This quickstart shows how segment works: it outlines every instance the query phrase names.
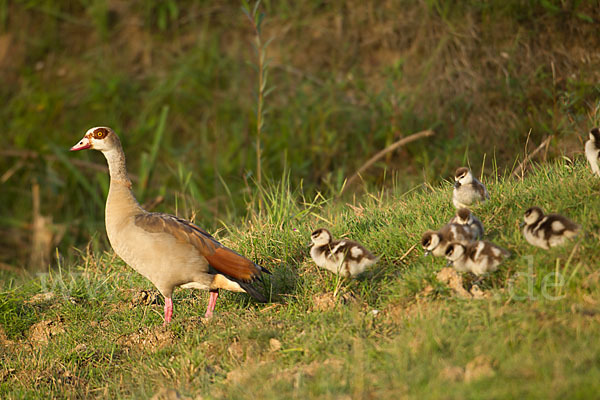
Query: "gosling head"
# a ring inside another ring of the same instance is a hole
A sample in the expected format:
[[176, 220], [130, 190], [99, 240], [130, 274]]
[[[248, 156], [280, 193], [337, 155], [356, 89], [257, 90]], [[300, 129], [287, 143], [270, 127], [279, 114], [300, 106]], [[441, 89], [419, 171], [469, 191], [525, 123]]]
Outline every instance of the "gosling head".
[[445, 256], [449, 261], [453, 262], [459, 259], [464, 255], [465, 251], [466, 251], [465, 246], [460, 243], [456, 242], [453, 242], [448, 245], [445, 252]]
[[332, 240], [332, 236], [331, 234], [327, 229], [323, 228], [319, 228], [312, 233], [311, 236], [312, 243], [317, 246], [321, 246], [329, 244]]
[[460, 208], [457, 212], [456, 217], [457, 215], [457, 220], [459, 224], [464, 225], [469, 224], [471, 220], [471, 211], [467, 208]]
[[465, 167], [461, 167], [456, 170], [455, 175], [455, 186], [459, 187], [458, 186], [472, 183], [473, 181], [473, 176], [469, 168]]
[[535, 223], [542, 218], [543, 218], [544, 214], [541, 208], [540, 208], [536, 206], [529, 208], [524, 214], [524, 221], [526, 225], [531, 225]]
[[421, 244], [425, 252], [425, 256], [429, 255], [439, 244], [441, 241], [441, 235], [437, 232], [429, 230], [424, 233], [421, 239]]

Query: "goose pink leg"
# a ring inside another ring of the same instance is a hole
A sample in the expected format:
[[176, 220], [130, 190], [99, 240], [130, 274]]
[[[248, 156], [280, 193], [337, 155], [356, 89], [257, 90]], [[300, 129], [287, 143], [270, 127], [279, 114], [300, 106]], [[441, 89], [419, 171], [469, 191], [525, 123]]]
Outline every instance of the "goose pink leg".
[[218, 290], [213, 290], [215, 291], [210, 291], [209, 301], [205, 315], [205, 318], [210, 318], [213, 316], [213, 312], [215, 307], [218, 296]]
[[164, 322], [163, 326], [165, 326], [169, 323], [171, 322], [173, 311], [173, 305], [172, 298], [165, 298], [164, 315]]

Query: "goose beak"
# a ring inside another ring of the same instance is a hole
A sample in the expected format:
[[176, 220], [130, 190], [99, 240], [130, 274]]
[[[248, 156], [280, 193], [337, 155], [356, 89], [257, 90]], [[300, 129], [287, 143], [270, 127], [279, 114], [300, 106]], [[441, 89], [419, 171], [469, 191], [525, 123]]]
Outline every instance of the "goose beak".
[[520, 221], [519, 227], [522, 228], [525, 226], [525, 222], [523, 220], [521, 223]]
[[91, 145], [91, 140], [86, 136], [84, 136], [79, 142], [70, 148], [70, 151], [77, 151], [91, 148], [92, 144]]
[[461, 185], [462, 184], [458, 181], [457, 180], [454, 184], [455, 189], [456, 188], [459, 188]]
[[449, 260], [448, 261], [446, 265], [446, 267], [448, 267], [452, 265], [453, 263], [453, 261]]
[[425, 257], [430, 256], [428, 255], [432, 252], [428, 250], [427, 250], [425, 251], [423, 256]]

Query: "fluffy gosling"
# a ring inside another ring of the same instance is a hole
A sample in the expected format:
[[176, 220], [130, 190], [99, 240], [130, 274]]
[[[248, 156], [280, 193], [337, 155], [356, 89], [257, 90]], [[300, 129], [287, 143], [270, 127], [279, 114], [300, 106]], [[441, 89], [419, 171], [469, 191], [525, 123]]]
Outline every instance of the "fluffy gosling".
[[528, 209], [524, 215], [524, 220], [523, 235], [528, 242], [533, 245], [541, 248], [546, 249], [563, 244], [568, 240], [575, 237], [580, 229], [580, 225], [563, 216], [556, 214], [551, 214], [545, 215], [541, 208], [535, 206]]
[[472, 233], [466, 226], [453, 223], [449, 223], [443, 227], [438, 231], [429, 230], [424, 233], [421, 239], [421, 244], [425, 252], [425, 256], [429, 255], [430, 253], [437, 257], [441, 257], [445, 255], [446, 249], [449, 243], [454, 242], [469, 243], [473, 238]]
[[379, 258], [375, 256], [359, 243], [349, 240], [333, 240], [331, 233], [327, 229], [319, 228], [313, 232], [311, 236], [312, 244], [310, 254], [317, 266], [328, 270], [343, 277], [355, 276], [362, 273], [377, 262]]
[[599, 165], [600, 155], [600, 129], [596, 127], [591, 130], [589, 134], [589, 140], [585, 144], [585, 151], [586, 157], [591, 167], [593, 173], [600, 176], [600, 169]]
[[477, 276], [479, 276], [496, 271], [498, 267], [504, 259], [510, 256], [510, 252], [488, 241], [475, 241], [466, 245], [456, 242], [449, 244], [446, 250], [445, 256], [458, 272], [470, 272]]
[[456, 215], [449, 222], [465, 226], [471, 231], [472, 240], [478, 240], [482, 238], [484, 233], [484, 228], [482, 222], [467, 208], [458, 208]]
[[486, 200], [490, 198], [488, 191], [482, 183], [478, 179], [474, 177], [471, 171], [465, 167], [461, 167], [456, 170], [455, 175], [455, 183], [452, 200], [454, 205], [457, 209], [462, 208], [466, 208], [478, 202]]

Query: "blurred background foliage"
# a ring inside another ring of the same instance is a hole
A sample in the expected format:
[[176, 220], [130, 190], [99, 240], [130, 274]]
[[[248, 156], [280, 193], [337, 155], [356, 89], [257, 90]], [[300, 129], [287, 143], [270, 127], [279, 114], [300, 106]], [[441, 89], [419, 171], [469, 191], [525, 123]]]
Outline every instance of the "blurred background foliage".
[[[403, 137], [430, 128], [437, 135], [413, 143], [386, 156], [362, 175], [363, 181], [346, 191], [347, 197], [369, 188], [402, 190], [424, 181], [436, 182], [452, 175], [455, 167], [469, 162], [479, 174], [485, 158], [487, 175], [492, 163], [509, 170], [523, 154], [526, 141], [531, 150], [550, 137], [550, 145], [541, 156], [547, 158], [581, 153], [587, 130], [599, 123], [600, 75], [600, 2], [580, 0], [470, 0], [372, 1], [264, 0], [259, 7], [266, 15], [262, 28], [263, 42], [272, 39], [267, 48], [269, 94], [265, 99], [265, 121], [262, 130], [262, 170], [268, 186], [283, 180], [310, 197], [321, 191], [325, 197], [339, 194], [346, 180], [373, 155]], [[106, 249], [103, 217], [108, 181], [103, 157], [96, 152], [68, 153], [68, 149], [92, 126], [112, 126], [122, 139], [138, 200], [154, 211], [165, 211], [192, 218], [210, 230], [247, 216], [260, 192], [255, 185], [256, 156], [257, 56], [252, 46], [255, 32], [238, 1], [0, 0], [0, 125], [0, 260], [2, 268], [45, 265], [72, 256], [87, 244]]]

